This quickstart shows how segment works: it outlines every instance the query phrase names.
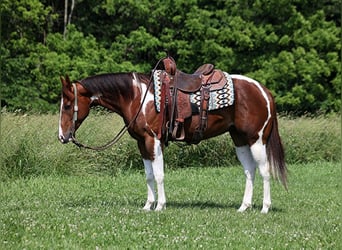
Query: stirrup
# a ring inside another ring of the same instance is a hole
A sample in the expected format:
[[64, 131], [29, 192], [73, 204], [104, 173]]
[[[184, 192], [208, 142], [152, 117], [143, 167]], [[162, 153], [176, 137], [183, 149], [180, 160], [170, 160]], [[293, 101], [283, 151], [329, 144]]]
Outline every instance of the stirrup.
[[178, 141], [184, 140], [185, 136], [185, 133], [184, 126], [181, 126], [185, 123], [177, 121], [176, 120], [175, 125], [172, 132], [172, 138], [175, 140], [180, 140]]

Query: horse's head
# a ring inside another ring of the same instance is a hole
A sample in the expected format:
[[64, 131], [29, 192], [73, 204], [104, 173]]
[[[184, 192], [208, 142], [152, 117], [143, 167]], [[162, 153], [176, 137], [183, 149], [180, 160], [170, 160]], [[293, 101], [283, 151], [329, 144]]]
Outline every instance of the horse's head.
[[71, 83], [71, 82], [68, 76], [67, 75], [65, 79], [61, 76], [62, 88], [62, 94], [60, 110], [59, 130], [59, 134], [58, 139], [63, 143], [67, 143], [73, 140], [76, 131], [89, 113], [91, 100], [87, 95], [87, 91], [85, 89], [81, 84], [77, 83]]

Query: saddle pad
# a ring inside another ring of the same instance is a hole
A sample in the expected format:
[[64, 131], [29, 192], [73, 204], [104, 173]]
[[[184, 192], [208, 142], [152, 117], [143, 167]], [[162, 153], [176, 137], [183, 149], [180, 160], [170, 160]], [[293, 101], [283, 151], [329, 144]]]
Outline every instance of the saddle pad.
[[161, 98], [161, 85], [162, 85], [160, 76], [162, 72], [162, 70], [155, 70], [153, 74], [154, 84], [154, 99], [155, 105], [157, 112], [160, 112]]
[[[234, 89], [233, 82], [231, 77], [228, 73], [224, 72], [223, 73], [227, 81], [223, 88], [218, 90], [210, 91], [209, 106], [209, 111], [219, 109], [233, 105], [234, 101]], [[202, 92], [198, 91], [197, 92], [190, 94], [190, 102], [195, 104], [199, 107], [200, 107], [201, 97], [201, 93]]]
[[[233, 105], [234, 101], [234, 89], [233, 82], [231, 77], [227, 72], [223, 72], [225, 77], [227, 81], [223, 88], [215, 91], [210, 91], [209, 107], [209, 111], [219, 109]], [[156, 70], [153, 75], [154, 81], [154, 97], [155, 105], [157, 112], [160, 112], [161, 98], [161, 85], [162, 85], [160, 76], [163, 70]], [[190, 102], [200, 107], [201, 92], [199, 91], [190, 94]]]

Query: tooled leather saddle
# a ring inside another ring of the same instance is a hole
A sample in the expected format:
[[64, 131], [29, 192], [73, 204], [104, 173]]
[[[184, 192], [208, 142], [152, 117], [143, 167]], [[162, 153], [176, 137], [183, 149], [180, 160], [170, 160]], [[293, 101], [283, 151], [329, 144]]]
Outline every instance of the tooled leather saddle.
[[163, 65], [164, 69], [160, 76], [162, 85], [161, 89], [160, 122], [160, 130], [158, 134], [159, 139], [164, 136], [166, 145], [169, 139], [176, 141], [180, 141], [184, 140], [185, 136], [184, 122], [194, 114], [190, 99], [190, 94], [200, 91], [201, 95], [199, 111], [197, 113], [199, 116], [197, 127], [190, 143], [196, 144], [200, 142], [207, 127], [208, 113], [208, 108], [210, 95], [210, 91], [222, 89], [227, 82], [222, 71], [214, 68], [214, 65], [210, 64], [205, 64], [201, 66], [192, 74], [185, 73], [177, 69], [175, 61], [172, 57], [166, 57], [163, 61]]

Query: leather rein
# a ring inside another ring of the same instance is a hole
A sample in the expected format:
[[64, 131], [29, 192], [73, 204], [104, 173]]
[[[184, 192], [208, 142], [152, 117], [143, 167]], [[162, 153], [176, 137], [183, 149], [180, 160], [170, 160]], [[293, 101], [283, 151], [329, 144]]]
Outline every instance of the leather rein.
[[77, 140], [75, 136], [75, 125], [77, 120], [78, 112], [78, 107], [77, 88], [76, 83], [72, 83], [74, 90], [74, 94], [75, 98], [74, 105], [73, 122], [72, 133], [71, 141], [77, 146], [80, 148], [84, 148], [98, 151], [107, 149], [108, 148], [115, 144], [124, 134], [136, 119], [139, 113], [141, 108], [140, 108], [135, 116], [132, 120], [128, 125], [129, 126], [124, 126], [119, 132], [112, 140], [105, 144], [101, 146], [89, 146], [82, 143]]
[[108, 148], [112, 146], [120, 140], [120, 139], [127, 131], [133, 124], [136, 120], [141, 110], [146, 98], [148, 92], [152, 84], [153, 80], [153, 76], [155, 71], [159, 64], [163, 59], [163, 58], [158, 61], [158, 62], [154, 68], [151, 75], [146, 91], [137, 112], [133, 118], [128, 124], [129, 125], [125, 125], [112, 140], [105, 144], [101, 146], [89, 146], [82, 143], [77, 140], [75, 136], [75, 125], [77, 120], [78, 112], [78, 107], [77, 88], [76, 83], [72, 83], [73, 86], [75, 99], [74, 104], [73, 123], [71, 140], [74, 144], [80, 148], [84, 148], [98, 151], [107, 149]]

